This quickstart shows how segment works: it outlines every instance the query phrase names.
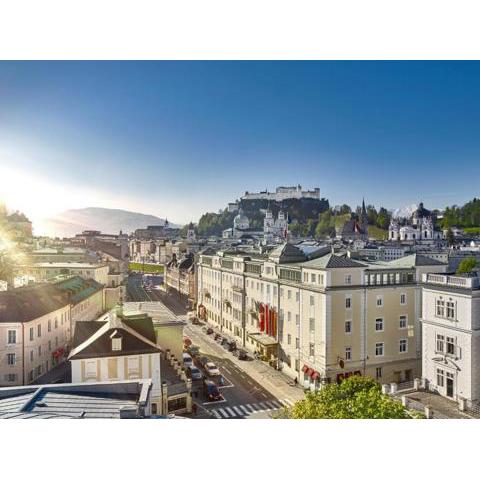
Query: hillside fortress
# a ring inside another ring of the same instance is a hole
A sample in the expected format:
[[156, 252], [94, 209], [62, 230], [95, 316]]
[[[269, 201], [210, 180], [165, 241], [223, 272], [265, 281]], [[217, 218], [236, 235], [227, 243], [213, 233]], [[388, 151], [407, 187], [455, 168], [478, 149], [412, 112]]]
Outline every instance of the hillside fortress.
[[280, 202], [287, 199], [296, 199], [307, 198], [320, 200], [320, 188], [314, 188], [314, 190], [309, 190], [303, 191], [301, 185], [296, 186], [280, 186], [276, 188], [275, 192], [268, 192], [268, 190], [260, 192], [253, 193], [246, 191], [240, 200], [268, 200]]

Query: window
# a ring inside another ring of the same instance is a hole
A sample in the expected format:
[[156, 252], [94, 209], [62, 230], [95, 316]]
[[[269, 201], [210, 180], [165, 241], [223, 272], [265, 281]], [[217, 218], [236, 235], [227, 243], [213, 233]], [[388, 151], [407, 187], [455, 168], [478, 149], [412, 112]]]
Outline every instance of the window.
[[320, 286], [321, 285], [325, 284], [324, 283], [324, 276], [321, 274], [319, 274], [318, 278]]
[[280, 288], [280, 297], [282, 298], [284, 294], [284, 289], [282, 288]]
[[300, 340], [297, 336], [295, 344], [296, 345], [296, 349], [299, 349], [300, 347]]
[[30, 327], [29, 331], [29, 335], [30, 341], [33, 341], [34, 339], [34, 331], [33, 327]]
[[445, 303], [442, 297], [441, 297], [436, 300], [436, 315], [440, 317], [444, 317], [445, 315]]
[[312, 294], [310, 297], [310, 306], [314, 306], [315, 304], [315, 298]]
[[41, 324], [38, 324], [37, 327], [37, 336], [40, 337], [41, 337]]
[[15, 382], [17, 378], [17, 375], [13, 373], [7, 373], [9, 374], [5, 374], [4, 378], [6, 382]]
[[453, 337], [446, 337], [446, 353], [450, 355], [454, 355], [455, 353], [455, 341]]
[[445, 338], [444, 335], [437, 334], [436, 337], [436, 352], [443, 353], [444, 351], [444, 342]]
[[296, 322], [297, 327], [299, 324], [300, 326], [300, 318], [299, 314], [296, 314], [295, 318]]
[[408, 344], [406, 339], [401, 339], [399, 342], [399, 353], [406, 353], [408, 349]]
[[449, 319], [455, 319], [455, 304], [450, 298], [450, 300], [446, 302], [446, 317]]
[[352, 283], [352, 277], [349, 273], [348, 275], [345, 275], [344, 279], [344, 283], [347, 285], [351, 285]]
[[287, 313], [287, 321], [290, 322], [291, 320], [291, 313], [289, 310]]
[[34, 350], [31, 350], [30, 353], [30, 362], [33, 362], [34, 358]]
[[85, 364], [85, 376], [88, 377], [96, 377], [97, 375], [97, 364], [96, 360], [92, 360], [94, 361], [86, 361]]
[[352, 331], [352, 322], [350, 320], [346, 320], [348, 321], [345, 321], [345, 333], [351, 333]]
[[345, 300], [345, 307], [346, 309], [350, 309], [351, 307], [351, 297], [346, 297]]
[[378, 343], [376, 343], [375, 348], [375, 356], [383, 356], [384, 354], [384, 343], [382, 342]]
[[402, 305], [406, 305], [407, 301], [406, 303], [406, 295], [405, 293], [401, 293], [400, 296], [400, 304]]
[[51, 320], [48, 320], [48, 332], [51, 332]]
[[291, 345], [291, 336], [289, 333], [287, 336], [287, 344], [290, 345]]
[[297, 359], [295, 361], [295, 369], [297, 372], [300, 371], [300, 361], [301, 360]]
[[351, 360], [352, 358], [351, 351], [351, 347], [345, 347], [345, 360]]
[[42, 353], [42, 351], [41, 346], [38, 346], [38, 356], [40, 357]]
[[309, 353], [310, 357], [314, 357], [315, 356], [315, 352], [314, 343], [310, 343], [309, 346]]
[[310, 318], [309, 321], [310, 332], [313, 333], [315, 332], [315, 320], [314, 318]]
[[291, 291], [289, 288], [287, 291], [287, 298], [290, 299], [291, 299]]
[[377, 380], [381, 378], [382, 376], [382, 367], [377, 367], [376, 370], [376, 378]]
[[378, 307], [382, 307], [383, 305], [383, 297], [379, 295], [379, 296], [376, 297], [376, 306]]
[[378, 331], [383, 331], [383, 318], [377, 318], [375, 321], [375, 330]]
[[51, 351], [51, 340], [49, 340], [48, 343], [48, 350]]
[[312, 272], [311, 277], [311, 281], [312, 283], [316, 283], [316, 274], [313, 274]]
[[444, 370], [436, 368], [437, 378], [437, 386], [442, 387], [444, 387]]
[[16, 330], [8, 330], [8, 341], [7, 339], [8, 344], [16, 344]]
[[122, 338], [120, 337], [116, 338], [112, 338], [112, 351], [118, 351], [122, 349]]
[[300, 292], [297, 291], [296, 294], [296, 301], [299, 302], [300, 298]]
[[399, 327], [400, 329], [404, 329], [407, 328], [407, 317], [405, 315], [401, 315], [399, 318]]
[[130, 371], [131, 372], [135, 374], [139, 372], [139, 357], [129, 357], [128, 360], [128, 371], [130, 375]]
[[16, 364], [16, 357], [15, 353], [8, 353], [7, 356], [7, 365], [8, 365], [12, 366]]

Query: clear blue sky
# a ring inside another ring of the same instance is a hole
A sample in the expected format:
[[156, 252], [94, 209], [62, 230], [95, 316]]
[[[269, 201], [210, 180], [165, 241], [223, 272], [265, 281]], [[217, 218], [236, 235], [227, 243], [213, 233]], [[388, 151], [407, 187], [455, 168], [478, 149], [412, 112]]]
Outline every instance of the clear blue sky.
[[[355, 207], [365, 197], [366, 202], [392, 209], [423, 200], [428, 208], [462, 203], [480, 194], [480, 62], [231, 62], [0, 62], [0, 166], [15, 170], [16, 175], [31, 175], [36, 186], [45, 190], [45, 200], [37, 205], [45, 215], [71, 207], [109, 206], [152, 213], [179, 223], [198, 219], [202, 212], [218, 210], [247, 190], [272, 189], [277, 185], [301, 184], [306, 188], [319, 187], [332, 204], [348, 203]], [[16, 199], [4, 168], [4, 184], [10, 184], [10, 203]], [[19, 188], [22, 195], [33, 190]]]

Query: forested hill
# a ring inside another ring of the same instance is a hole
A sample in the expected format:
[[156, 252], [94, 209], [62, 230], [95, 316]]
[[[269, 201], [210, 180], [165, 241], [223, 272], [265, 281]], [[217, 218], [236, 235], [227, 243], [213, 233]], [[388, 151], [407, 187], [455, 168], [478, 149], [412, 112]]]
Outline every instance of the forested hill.
[[[325, 199], [315, 199], [303, 198], [301, 199], [287, 199], [280, 202], [264, 200], [240, 200], [240, 207], [245, 215], [250, 219], [250, 228], [263, 228], [263, 223], [265, 216], [263, 212], [267, 207], [271, 209], [275, 218], [280, 210], [288, 213], [289, 221], [301, 224], [307, 223], [309, 219], [314, 220], [318, 220], [320, 214], [329, 209], [329, 202]], [[205, 213], [200, 219], [197, 228], [198, 234], [202, 236], [216, 235], [220, 235], [223, 230], [233, 226], [233, 220], [238, 212], [228, 212], [226, 208], [224, 211], [217, 213]]]

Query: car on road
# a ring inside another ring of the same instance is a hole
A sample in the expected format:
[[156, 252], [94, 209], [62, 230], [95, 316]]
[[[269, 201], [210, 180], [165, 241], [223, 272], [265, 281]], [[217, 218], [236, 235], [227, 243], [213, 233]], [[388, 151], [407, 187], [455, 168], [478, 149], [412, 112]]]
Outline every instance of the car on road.
[[197, 362], [198, 364], [201, 368], [205, 368], [206, 364], [210, 362], [210, 359], [208, 357], [204, 356], [203, 356], [199, 358]]
[[225, 347], [226, 343], [227, 345], [228, 339], [226, 337], [222, 337], [220, 341], [220, 344]]
[[203, 379], [203, 375], [199, 368], [193, 365], [192, 365], [187, 368], [186, 373], [187, 377], [193, 380], [201, 380]]
[[209, 326], [206, 330], [206, 334], [209, 335], [213, 334], [214, 332], [212, 328], [210, 327]]
[[183, 355], [183, 364], [186, 369], [191, 366], [193, 366], [193, 360], [191, 356], [188, 353], [184, 352]]
[[219, 333], [215, 333], [214, 338], [215, 341], [219, 340], [220, 338], [221, 340], [221, 335]]
[[235, 349], [237, 350], [233, 351], [233, 355], [237, 357], [240, 360], [246, 360], [248, 359], [248, 355], [246, 351], [243, 349]]
[[187, 350], [187, 354], [188, 353], [193, 357], [198, 356], [200, 353], [200, 349], [198, 346], [194, 345], [190, 345], [186, 350]]
[[230, 341], [228, 342], [227, 343], [228, 347], [228, 351], [233, 352], [238, 349], [235, 341]]
[[204, 393], [207, 400], [208, 401], [214, 401], [223, 400], [223, 398], [217, 386], [214, 382], [209, 380], [205, 380], [204, 383]]
[[220, 372], [217, 366], [212, 362], [207, 362], [204, 367], [206, 372], [206, 373], [209, 377], [218, 376], [220, 375]]

